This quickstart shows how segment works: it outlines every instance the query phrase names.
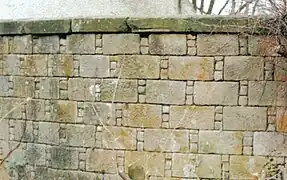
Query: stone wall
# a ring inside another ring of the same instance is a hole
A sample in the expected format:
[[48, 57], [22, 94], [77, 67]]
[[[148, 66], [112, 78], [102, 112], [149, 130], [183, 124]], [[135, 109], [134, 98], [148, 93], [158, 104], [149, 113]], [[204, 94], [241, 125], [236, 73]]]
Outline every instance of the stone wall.
[[119, 178], [117, 171], [123, 171], [135, 180], [167, 180], [192, 179], [197, 176], [201, 179], [252, 179], [263, 170], [267, 171], [285, 166], [287, 154], [286, 141], [287, 117], [285, 113], [286, 93], [286, 62], [276, 52], [276, 40], [263, 34], [250, 34], [259, 30], [253, 26], [254, 21], [243, 19], [210, 18], [168, 19], [128, 19], [89, 19], [25, 22], [5, 22], [0, 24], [0, 118], [0, 158], [5, 160], [0, 170], [2, 178], [17, 180], [30, 179], [115, 180]]

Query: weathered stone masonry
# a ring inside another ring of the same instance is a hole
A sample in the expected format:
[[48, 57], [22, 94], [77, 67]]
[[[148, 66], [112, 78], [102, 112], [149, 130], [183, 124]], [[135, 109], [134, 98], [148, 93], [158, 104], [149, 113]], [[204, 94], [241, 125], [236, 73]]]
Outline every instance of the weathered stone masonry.
[[[0, 158], [2, 159], [21, 141], [21, 145], [9, 157], [1, 169], [0, 176], [9, 176], [12, 180], [25, 179], [51, 179], [116, 180], [118, 170], [123, 171], [135, 180], [141, 180], [143, 176], [150, 180], [163, 180], [192, 179], [197, 176], [201, 179], [253, 179], [255, 175], [268, 167], [277, 168], [284, 167], [287, 162], [286, 134], [287, 130], [286, 97], [286, 74], [287, 62], [274, 52], [276, 45], [275, 40], [263, 34], [257, 35], [251, 21], [247, 19], [206, 18], [174, 19], [95, 19], [13, 22], [0, 22], [0, 117], [5, 117], [0, 123]], [[5, 116], [14, 107], [13, 112]], [[31, 101], [25, 102], [30, 97]]]

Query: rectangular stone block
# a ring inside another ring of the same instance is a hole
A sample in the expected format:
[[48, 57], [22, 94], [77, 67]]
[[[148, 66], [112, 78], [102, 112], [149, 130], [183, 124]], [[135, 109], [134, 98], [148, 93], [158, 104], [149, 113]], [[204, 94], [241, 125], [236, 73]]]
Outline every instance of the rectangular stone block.
[[55, 123], [41, 122], [39, 124], [39, 128], [38, 132], [39, 138], [38, 136], [37, 142], [42, 143], [52, 144], [57, 145], [59, 144], [59, 131], [60, 127], [59, 124]]
[[9, 43], [8, 50], [9, 48], [9, 53], [21, 54], [25, 54], [32, 53], [32, 36], [30, 35], [24, 35], [22, 36], [13, 36]]
[[270, 57], [267, 61], [270, 65], [271, 63], [271, 68], [269, 69], [272, 69], [272, 65], [275, 64], [274, 68], [275, 68], [274, 76], [275, 80], [280, 81], [286, 81], [287, 79], [287, 74], [286, 70], [287, 66], [286, 58], [282, 57], [275, 57], [275, 59], [271, 58]]
[[93, 147], [95, 144], [95, 135], [96, 131], [95, 126], [80, 124], [82, 125], [77, 125], [67, 124], [65, 127], [64, 131], [66, 138], [66, 140], [64, 144], [68, 146], [90, 147]]
[[182, 56], [175, 57], [173, 56], [169, 58], [169, 77], [170, 79], [181, 80], [211, 80], [213, 79], [214, 59], [215, 58], [208, 57]]
[[54, 146], [55, 147], [51, 147], [47, 150], [49, 151], [51, 157], [50, 158], [49, 164], [48, 166], [53, 168], [62, 169], [70, 169], [74, 170], [78, 169], [78, 153], [76, 150], [69, 148], [60, 147], [56, 147]]
[[9, 120], [7, 119], [2, 119], [4, 120], [0, 121], [0, 140], [3, 140], [8, 141], [9, 139]]
[[186, 130], [175, 130], [155, 129], [145, 129], [144, 134], [144, 150], [149, 151], [170, 152], [188, 152], [189, 150], [189, 132]]
[[200, 55], [238, 55], [239, 53], [238, 36], [236, 35], [230, 35], [216, 34], [212, 35], [208, 34], [198, 34], [197, 37], [197, 54]]
[[37, 36], [37, 38], [35, 39], [33, 39], [33, 53], [59, 53], [60, 47], [60, 43], [59, 36], [54, 35], [52, 36]]
[[114, 125], [116, 124], [115, 115], [115, 105], [114, 105], [110, 103], [100, 103], [102, 102], [93, 103], [85, 102], [84, 105], [84, 109], [83, 120], [85, 124], [106, 125]]
[[124, 163], [125, 173], [127, 174], [133, 170], [135, 170], [144, 171], [146, 176], [152, 176], [150, 175], [159, 176], [163, 176], [164, 172], [164, 164], [165, 158], [163, 153], [147, 152], [129, 151], [125, 151], [125, 159]]
[[74, 78], [70, 78], [68, 81], [68, 96], [70, 100], [84, 101], [88, 100], [90, 101], [94, 101], [95, 99], [94, 89], [95, 81], [94, 79], [90, 79]]
[[278, 52], [277, 48], [279, 44], [278, 45], [278, 41], [275, 37], [263, 35], [259, 36], [254, 35], [248, 37], [248, 53], [252, 55], [271, 56], [278, 55], [277, 52]]
[[45, 120], [45, 100], [39, 100], [34, 99], [26, 103], [25, 109], [26, 117], [27, 119], [32, 120], [37, 120], [37, 121], [41, 120]]
[[167, 55], [183, 55], [187, 53], [187, 46], [186, 39], [186, 35], [182, 34], [152, 34], [150, 35], [149, 36], [149, 50], [150, 54]]
[[171, 106], [170, 111], [170, 116], [169, 120], [170, 124], [170, 127], [177, 128], [182, 128], [201, 129], [213, 129], [214, 127], [214, 119], [215, 107], [209, 106]]
[[137, 81], [135, 80], [131, 80], [111, 79], [104, 79], [101, 84], [100, 86], [101, 94], [101, 100], [104, 101], [124, 102], [136, 102], [138, 98], [137, 93]]
[[77, 107], [77, 103], [76, 101], [72, 101], [56, 100], [50, 102], [50, 116], [48, 120], [49, 121], [59, 122], [64, 123], [76, 123], [77, 121], [77, 111], [78, 111]]
[[23, 108], [20, 106], [21, 107], [14, 109], [12, 112], [12, 110], [15, 106], [19, 106], [24, 100], [23, 99], [9, 98], [0, 98], [0, 102], [1, 106], [0, 107], [0, 117], [2, 117], [6, 116], [6, 118], [18, 119], [22, 119], [22, 114]]
[[267, 160], [263, 157], [257, 156], [231, 156], [230, 159], [230, 178], [233, 179], [257, 179], [257, 176], [256, 178], [255, 173], [258, 173], [262, 172], [263, 167], [266, 161]]
[[230, 154], [241, 154], [243, 145], [242, 143], [243, 141], [243, 134], [240, 132], [217, 131], [216, 131], [199, 131], [199, 153], [203, 153]]
[[116, 159], [116, 151], [111, 150], [93, 149], [88, 149], [86, 155], [86, 170], [89, 171], [93, 171], [111, 173], [116, 173], [117, 171], [117, 165], [115, 161]]
[[149, 103], [153, 103], [172, 104], [184, 104], [185, 102], [185, 96], [186, 82], [174, 81], [147, 80], [146, 85], [146, 102]]
[[248, 104], [250, 105], [269, 106], [282, 106], [286, 105], [286, 101], [285, 99], [287, 94], [286, 87], [287, 83], [285, 82], [265, 81], [250, 81], [248, 87]]
[[28, 56], [23, 56], [23, 62], [21, 62], [21, 67], [20, 65], [21, 70], [21, 74], [25, 75], [26, 76], [47, 76], [48, 71], [47, 68], [48, 67], [47, 65], [49, 56], [47, 55], [26, 55]]
[[225, 57], [224, 64], [224, 80], [263, 80], [264, 76], [264, 59], [263, 57], [245, 56], [228, 56], [230, 57]]
[[15, 76], [13, 78], [13, 86], [14, 84], [13, 91], [13, 95], [17, 97], [23, 97], [25, 98], [30, 97], [34, 97], [35, 90], [35, 86], [34, 79], [33, 77]]
[[137, 149], [136, 148], [136, 129], [130, 128], [121, 127], [107, 126], [106, 129], [103, 130], [102, 137], [103, 148], [114, 149], [133, 150]]
[[127, 55], [125, 56], [115, 56], [111, 57], [111, 61], [116, 61], [118, 64], [117, 72], [119, 77], [119, 72], [121, 77], [122, 78], [129, 78], [150, 79], [155, 79], [159, 78], [160, 70], [160, 58], [159, 56], [139, 55]]
[[67, 37], [67, 53], [78, 54], [90, 54], [95, 53], [95, 43], [96, 39], [94, 34], [72, 34]]
[[194, 89], [194, 100], [195, 104], [204, 105], [237, 105], [238, 95], [238, 83], [234, 82], [195, 82]]
[[160, 127], [161, 125], [162, 118], [161, 113], [161, 106], [159, 105], [138, 104], [127, 104], [129, 105], [123, 107], [123, 113], [122, 124], [123, 126], [138, 127]]
[[287, 156], [287, 147], [286, 138], [282, 133], [274, 132], [255, 132], [254, 134], [253, 147], [253, 151], [254, 155], [267, 156]]
[[74, 65], [73, 64], [73, 56], [71, 55], [67, 55], [59, 54], [57, 55], [50, 55], [49, 58], [49, 66], [51, 69], [51, 75], [54, 76], [62, 76], [69, 77], [73, 76]]
[[9, 77], [7, 76], [0, 76], [0, 96], [9, 96], [10, 92], [9, 94]]
[[12, 134], [14, 138], [12, 139], [16, 141], [29, 142], [33, 142], [34, 138], [33, 131], [33, 125], [32, 121], [20, 120], [15, 120], [14, 123], [14, 129]]
[[103, 34], [103, 54], [139, 54], [140, 52], [140, 38], [139, 34]]
[[15, 55], [11, 54], [12, 55], [4, 55], [3, 58], [3, 74], [6, 75], [21, 75], [20, 66], [21, 66], [20, 59], [24, 58], [23, 57], [19, 55]]
[[[283, 133], [287, 132], [287, 112], [285, 107], [277, 107], [275, 112], [276, 116], [277, 117], [273, 117], [273, 118], [269, 116], [268, 118], [272, 118], [272, 122], [276, 121], [276, 130], [279, 132], [285, 132]], [[270, 119], [267, 120], [270, 121]]]
[[9, 40], [7, 36], [1, 36], [0, 39], [0, 54], [8, 54], [9, 52], [9, 48], [8, 50], [9, 44]]
[[108, 56], [96, 55], [85, 55], [81, 56], [75, 56], [75, 59], [78, 59], [80, 64], [80, 76], [85, 77], [109, 77], [110, 73], [110, 61]]
[[223, 110], [223, 129], [226, 130], [245, 130], [249, 131], [264, 130], [266, 129], [267, 119], [267, 108], [261, 107], [224, 107]]
[[55, 78], [40, 78], [39, 85], [39, 97], [45, 99], [59, 99], [60, 92], [59, 85], [59, 79]]
[[172, 169], [172, 176], [181, 177], [187, 177], [185, 178], [191, 177], [195, 178], [197, 174], [198, 178], [221, 178], [221, 156], [219, 155], [204, 155], [188, 154], [174, 153], [172, 156], [172, 163], [173, 165], [171, 171]]

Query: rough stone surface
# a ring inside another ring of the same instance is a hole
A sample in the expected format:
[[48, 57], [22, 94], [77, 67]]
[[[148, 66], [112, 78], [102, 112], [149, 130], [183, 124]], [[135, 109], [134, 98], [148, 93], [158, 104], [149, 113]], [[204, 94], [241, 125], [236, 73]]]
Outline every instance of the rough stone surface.
[[120, 72], [120, 78], [129, 78], [150, 79], [155, 79], [159, 78], [160, 72], [160, 57], [156, 56], [142, 55], [143, 56], [135, 55], [127, 55], [125, 56], [115, 56], [110, 59], [113, 61], [117, 61], [115, 62], [119, 63], [117, 70], [118, 74], [118, 77]]
[[237, 35], [220, 35], [222, 34], [216, 35], [200, 34], [198, 35], [197, 36], [197, 54], [200, 55], [237, 55], [239, 54], [238, 37]]
[[78, 152], [75, 150], [67, 148], [59, 147], [52, 147], [48, 150], [51, 156], [51, 158], [49, 162], [49, 166], [53, 168], [64, 169], [77, 169], [78, 163]]
[[195, 82], [194, 89], [194, 100], [195, 104], [204, 105], [210, 104], [217, 105], [236, 105], [237, 103], [238, 95], [238, 83], [234, 82]]
[[181, 55], [186, 54], [186, 48], [187, 50], [186, 43], [186, 36], [181, 34], [153, 34], [149, 35], [149, 50], [150, 54], [169, 55]]
[[108, 125], [115, 125], [115, 105], [114, 105], [110, 103], [93, 103], [85, 102], [84, 105], [83, 120], [85, 124], [90, 124], [103, 125], [101, 124]]
[[170, 126], [176, 128], [182, 128], [201, 129], [213, 129], [214, 125], [214, 118], [213, 116], [215, 112], [215, 108], [211, 106], [171, 106], [170, 111], [170, 116], [169, 123], [170, 121]]
[[76, 78], [72, 78], [68, 80], [68, 96], [70, 100], [74, 100], [83, 101], [90, 100], [90, 101], [95, 99], [94, 91], [93, 89], [95, 82], [93, 79], [86, 79]]
[[47, 99], [59, 99], [60, 94], [59, 85], [59, 79], [55, 78], [41, 78], [39, 82], [39, 94], [40, 98]]
[[73, 76], [73, 56], [69, 55], [54, 55], [50, 56], [50, 65], [52, 69], [52, 76], [60, 76], [69, 77]]
[[275, 37], [262, 35], [260, 36], [249, 36], [248, 39], [249, 42], [248, 47], [249, 53], [252, 55], [271, 56], [274, 55], [278, 55], [277, 52], [278, 41], [277, 41]]
[[68, 126], [67, 124], [64, 130], [66, 141], [67, 142], [63, 143], [69, 146], [89, 147], [93, 147], [95, 144], [95, 127], [90, 125], [73, 125], [69, 124]]
[[67, 37], [67, 53], [80, 54], [88, 54], [95, 53], [95, 35], [93, 34], [72, 34]]
[[34, 97], [35, 89], [35, 87], [34, 78], [30, 77], [19, 76], [15, 76], [13, 79], [14, 86], [13, 91], [13, 95], [17, 97], [21, 97], [25, 98], [30, 97]]
[[172, 166], [172, 176], [183, 177], [196, 177], [196, 175], [201, 178], [220, 178], [221, 176], [221, 159], [220, 155], [202, 155], [190, 154], [186, 154], [174, 153], [172, 157], [172, 164], [176, 164], [176, 166]]
[[250, 56], [252, 57], [246, 56], [232, 56], [228, 57], [225, 57], [224, 66], [224, 80], [263, 80], [264, 76], [263, 77], [264, 69], [264, 58], [260, 57], [256, 57]]
[[3, 74], [8, 75], [21, 75], [20, 66], [21, 66], [20, 63], [21, 56], [17, 55], [4, 55], [3, 58]]
[[183, 80], [212, 80], [213, 78], [214, 61], [213, 58], [209, 57], [197, 57], [191, 56], [183, 57], [179, 56], [181, 57], [170, 57], [169, 60], [169, 77], [170, 79]]
[[242, 145], [243, 135], [241, 132], [234, 132], [214, 131], [200, 131], [199, 134], [199, 152], [202, 153], [206, 153], [227, 154], [240, 154], [242, 153], [242, 149], [243, 143]]
[[48, 56], [46, 55], [28, 55], [23, 57], [23, 62], [22, 62], [20, 67], [23, 75], [28, 76], [47, 76], [48, 68], [47, 70]]
[[188, 131], [184, 130], [176, 130], [172, 132], [168, 130], [147, 129], [146, 129], [144, 133], [144, 150], [150, 151], [169, 152], [188, 152], [189, 150], [189, 136]]
[[28, 102], [27, 102], [25, 111], [26, 113], [26, 118], [30, 120], [36, 120], [34, 121], [44, 120], [46, 119], [45, 114], [45, 101], [43, 100], [32, 100]]
[[138, 54], [140, 51], [140, 38], [138, 34], [104, 34], [103, 37], [103, 54]]
[[28, 35], [24, 36], [16, 36], [11, 39], [13, 40], [10, 40], [8, 48], [9, 49], [9, 53], [20, 53], [25, 54], [32, 53], [32, 36]]
[[116, 156], [116, 152], [111, 150], [93, 149], [88, 149], [86, 154], [88, 155], [86, 157], [87, 163], [86, 165], [87, 171], [94, 171], [101, 172], [103, 171], [107, 173], [116, 173], [117, 171], [117, 167], [115, 162]]
[[264, 157], [256, 156], [231, 156], [230, 159], [230, 178], [235, 179], [254, 179], [256, 178], [255, 173], [261, 172], [266, 161]]
[[153, 103], [172, 104], [184, 104], [185, 100], [185, 88], [186, 84], [185, 82], [173, 81], [162, 81], [148, 80], [147, 82], [146, 89], [147, 87], [146, 94], [146, 101], [149, 103]]
[[110, 66], [110, 62], [108, 57], [107, 56], [95, 55], [85, 55], [83, 56], [76, 56], [75, 58], [79, 60], [80, 66], [80, 76], [85, 77], [109, 77]]
[[9, 94], [9, 80], [8, 76], [0, 76], [0, 96], [8, 96]]
[[40, 123], [39, 124], [39, 136], [37, 142], [42, 143], [52, 144], [56, 145], [59, 144], [59, 131], [60, 129], [59, 124], [54, 123], [50, 123], [42, 122]]
[[60, 41], [58, 36], [41, 36], [37, 38], [39, 39], [34, 40], [36, 39], [33, 40], [33, 53], [58, 53], [60, 49], [59, 42]]
[[267, 109], [262, 107], [226, 107], [224, 108], [223, 109], [223, 129], [226, 130], [250, 130], [248, 131], [264, 130], [266, 129], [267, 119]]
[[50, 121], [66, 123], [75, 123], [77, 119], [77, 103], [74, 101], [67, 101], [62, 100], [58, 101], [51, 101], [50, 104], [50, 115], [49, 119]]

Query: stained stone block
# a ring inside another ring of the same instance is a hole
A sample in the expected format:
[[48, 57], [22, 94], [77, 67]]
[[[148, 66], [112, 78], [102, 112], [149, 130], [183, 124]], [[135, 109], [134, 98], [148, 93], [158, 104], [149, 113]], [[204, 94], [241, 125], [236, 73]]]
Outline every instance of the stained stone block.
[[20, 140], [24, 142], [32, 142], [34, 140], [33, 129], [33, 125], [32, 121], [20, 120], [15, 120], [14, 122], [14, 126], [13, 135], [14, 139], [12, 140], [20, 141]]
[[104, 34], [103, 37], [103, 54], [139, 54], [140, 52], [140, 38], [139, 34]]
[[66, 123], [76, 123], [77, 119], [77, 102], [73, 101], [65, 101], [60, 100], [56, 101], [51, 101], [50, 108], [50, 116], [49, 121], [52, 121]]
[[19, 55], [4, 55], [3, 58], [3, 64], [4, 62], [3, 68], [4, 66], [3, 71], [3, 73], [6, 75], [21, 75], [20, 68], [21, 64], [20, 66], [20, 59], [23, 58]]
[[59, 131], [60, 127], [59, 124], [55, 123], [51, 123], [41, 122], [39, 124], [39, 136], [37, 142], [42, 143], [52, 144], [56, 145], [59, 144]]
[[35, 78], [31, 77], [15, 76], [13, 79], [14, 88], [13, 89], [13, 95], [17, 97], [34, 97], [35, 87], [34, 79]]
[[161, 106], [157, 105], [137, 104], [128, 104], [128, 106], [124, 106], [123, 109], [123, 116], [122, 123], [124, 126], [139, 127], [160, 127], [161, 125]]
[[69, 55], [64, 55], [60, 54], [62, 55], [50, 55], [49, 58], [50, 64], [49, 64], [52, 69], [52, 76], [60, 76], [69, 77], [73, 76], [74, 65], [73, 60], [73, 56]]
[[3, 119], [5, 120], [0, 121], [0, 140], [3, 140], [8, 142], [9, 138], [9, 120], [7, 119]]
[[169, 58], [169, 77], [170, 79], [183, 80], [211, 80], [213, 79], [214, 59], [215, 58], [207, 57], [183, 56], [179, 56], [177, 57], [173, 56]]
[[57, 53], [59, 52], [60, 44], [59, 36], [38, 36], [36, 40], [35, 38], [33, 41], [33, 53]]
[[277, 54], [278, 48], [276, 47], [280, 44], [278, 44], [278, 40], [275, 37], [262, 35], [263, 36], [257, 36], [253, 35], [255, 36], [249, 36], [248, 39], [248, 50], [249, 54], [253, 55], [270, 56], [279, 55]]
[[95, 132], [96, 134], [95, 126], [87, 125], [74, 125], [70, 124], [65, 126], [65, 132], [67, 141], [64, 144], [68, 146], [72, 146], [87, 147], [93, 147], [95, 144]]
[[116, 152], [111, 150], [93, 149], [88, 149], [86, 155], [87, 153], [86, 160], [87, 162], [86, 167], [87, 171], [93, 171], [111, 173], [116, 173], [117, 171], [117, 167], [115, 162], [116, 156]]
[[85, 55], [81, 56], [76, 56], [75, 58], [79, 60], [80, 64], [80, 76], [85, 77], [109, 77], [110, 71], [110, 61], [108, 56], [96, 55]]
[[172, 104], [184, 104], [185, 102], [185, 94], [186, 84], [185, 82], [175, 81], [167, 81], [151, 80], [147, 80], [146, 91], [146, 102], [149, 103], [153, 103]]
[[189, 132], [186, 130], [175, 130], [173, 131], [161, 129], [146, 129], [144, 133], [144, 150], [149, 151], [171, 152], [188, 152], [189, 150]]
[[9, 96], [9, 77], [7, 76], [0, 76], [0, 96]]
[[227, 154], [241, 154], [242, 152], [242, 148], [243, 134], [240, 132], [217, 131], [199, 131], [199, 153], [206, 153]]
[[23, 74], [26, 76], [47, 76], [48, 70], [47, 71], [48, 60], [49, 56], [47, 55], [26, 55], [28, 56], [23, 56], [23, 63], [21, 63], [21, 74]]
[[25, 110], [26, 114], [26, 118], [30, 120], [45, 120], [45, 101], [43, 100], [38, 100], [34, 99], [30, 101], [26, 104], [26, 108]]
[[90, 54], [95, 53], [95, 35], [93, 34], [72, 34], [67, 37], [67, 53], [78, 54]]
[[88, 100], [90, 101], [94, 101], [95, 99], [95, 94], [94, 90], [95, 80], [93, 79], [86, 79], [76, 78], [72, 78], [68, 80], [68, 96], [70, 100], [84, 101]]
[[60, 147], [52, 147], [48, 150], [51, 156], [51, 157], [49, 160], [49, 167], [60, 169], [70, 169], [74, 170], [78, 169], [78, 153], [76, 150], [68, 148]]
[[9, 98], [0, 98], [0, 105], [1, 103], [0, 110], [0, 117], [2, 117], [6, 116], [6, 118], [18, 119], [22, 119], [22, 114], [23, 108], [21, 107], [17, 108], [12, 111], [13, 108], [18, 105], [22, 103], [23, 103], [24, 100], [23, 99]]
[[91, 124], [102, 125], [102, 123], [105, 125], [114, 125], [116, 124], [115, 115], [115, 105], [113, 105], [110, 103], [100, 103], [102, 102], [97, 103], [93, 103], [85, 102], [84, 105], [84, 111], [83, 120], [85, 124]]
[[53, 78], [41, 78], [39, 84], [39, 97], [45, 99], [59, 99], [59, 79]]
[[211, 106], [171, 106], [170, 109], [170, 116], [169, 120], [170, 124], [170, 127], [179, 128], [183, 128], [202, 129], [213, 129], [214, 127], [214, 118], [215, 108]]
[[12, 53], [18, 53], [25, 54], [32, 53], [32, 36], [30, 35], [25, 35], [23, 36], [15, 36], [10, 40], [9, 47], [9, 52]]

